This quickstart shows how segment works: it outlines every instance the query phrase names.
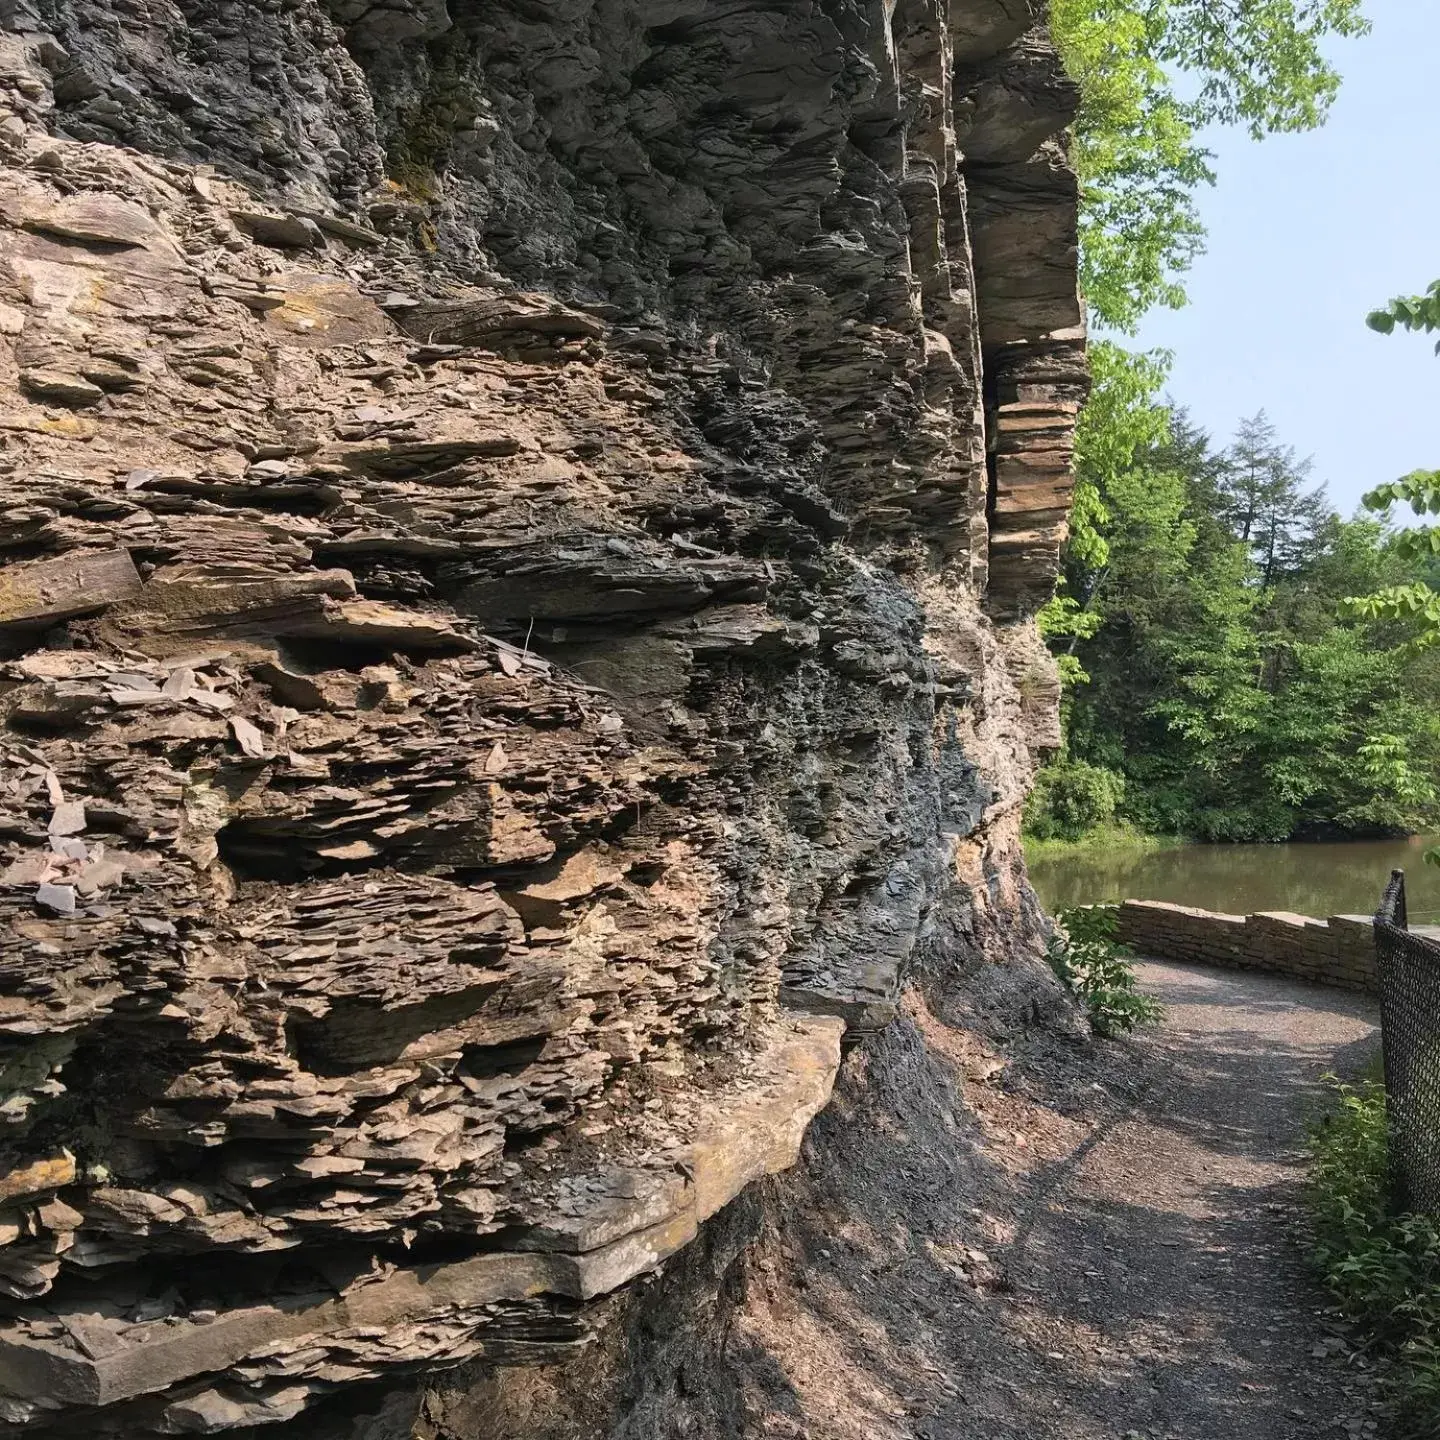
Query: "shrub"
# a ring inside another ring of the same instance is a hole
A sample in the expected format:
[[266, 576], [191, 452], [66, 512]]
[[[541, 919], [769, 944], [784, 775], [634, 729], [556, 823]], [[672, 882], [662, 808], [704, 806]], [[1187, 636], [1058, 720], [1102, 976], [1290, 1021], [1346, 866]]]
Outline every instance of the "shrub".
[[1325, 1281], [1344, 1314], [1361, 1329], [1375, 1347], [1396, 1359], [1394, 1440], [1433, 1440], [1440, 1432], [1440, 1218], [1389, 1213], [1385, 1093], [1375, 1081], [1349, 1086], [1332, 1079], [1338, 1104], [1312, 1133], [1309, 1189], [1318, 1263]]
[[1132, 963], [1133, 954], [1116, 940], [1118, 921], [1115, 907], [1095, 906], [1058, 911], [1055, 918], [1059, 927], [1049, 946], [1048, 958], [1052, 968], [1068, 989], [1085, 1004], [1093, 1031], [1107, 1038], [1132, 1031], [1139, 1024], [1157, 1022], [1164, 1013], [1159, 1003], [1139, 990]]
[[1058, 761], [1039, 772], [1026, 809], [1025, 829], [1035, 838], [1077, 840], [1088, 832], [1113, 821], [1124, 792], [1124, 778], [1116, 772], [1087, 762], [1066, 759]]

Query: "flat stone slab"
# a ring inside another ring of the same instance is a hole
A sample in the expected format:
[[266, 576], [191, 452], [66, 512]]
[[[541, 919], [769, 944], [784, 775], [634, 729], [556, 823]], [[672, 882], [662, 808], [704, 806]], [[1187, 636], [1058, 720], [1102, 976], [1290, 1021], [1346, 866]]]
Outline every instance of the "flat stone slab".
[[615, 1195], [566, 1227], [548, 1227], [535, 1238], [554, 1248], [486, 1253], [451, 1263], [400, 1269], [379, 1277], [365, 1277], [335, 1298], [306, 1293], [203, 1317], [181, 1316], [129, 1325], [70, 1307], [35, 1308], [0, 1331], [0, 1387], [18, 1397], [67, 1405], [102, 1406], [163, 1390], [185, 1379], [230, 1369], [251, 1357], [304, 1349], [331, 1335], [374, 1327], [380, 1331], [489, 1304], [551, 1296], [586, 1302], [657, 1266], [697, 1236], [700, 1224], [760, 1177], [794, 1165], [807, 1125], [829, 1098], [838, 1069], [843, 1022], [836, 1017], [796, 1016], [783, 1023], [769, 1046], [753, 1055], [746, 1077], [706, 1100], [693, 1142], [681, 1160], [685, 1181], [660, 1191], [639, 1189], [631, 1199]]

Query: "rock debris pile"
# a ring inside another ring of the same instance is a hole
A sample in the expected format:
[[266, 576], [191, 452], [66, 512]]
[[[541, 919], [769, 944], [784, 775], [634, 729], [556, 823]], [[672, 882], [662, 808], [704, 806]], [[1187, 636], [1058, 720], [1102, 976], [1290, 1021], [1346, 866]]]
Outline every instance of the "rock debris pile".
[[784, 5], [517, 3], [12, 0], [0, 5], [0, 1391], [0, 1423], [13, 1435], [354, 1434], [443, 1367], [557, 1360], [587, 1341], [600, 1297], [661, 1263], [750, 1181], [789, 1166], [851, 1040], [883, 1026], [937, 915], [984, 946], [986, 879], [1009, 866], [1033, 753], [1055, 743], [1055, 680], [1030, 619], [1052, 587], [1068, 504], [1072, 422], [1086, 389], [1074, 253], [1075, 188], [1060, 134], [1076, 102], [1030, 0]]

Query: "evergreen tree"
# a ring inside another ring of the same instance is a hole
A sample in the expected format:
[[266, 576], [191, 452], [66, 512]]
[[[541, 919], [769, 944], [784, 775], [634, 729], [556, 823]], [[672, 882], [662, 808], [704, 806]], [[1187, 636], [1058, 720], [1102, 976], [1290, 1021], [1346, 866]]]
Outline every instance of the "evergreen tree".
[[1314, 549], [1317, 535], [1330, 517], [1322, 488], [1304, 489], [1312, 469], [1312, 460], [1298, 458], [1293, 447], [1280, 444], [1274, 427], [1263, 410], [1240, 423], [1234, 440], [1223, 457], [1216, 499], [1220, 507], [1217, 516], [1242, 541], [1250, 546], [1260, 572], [1260, 584], [1267, 589], [1282, 575], [1301, 569]]

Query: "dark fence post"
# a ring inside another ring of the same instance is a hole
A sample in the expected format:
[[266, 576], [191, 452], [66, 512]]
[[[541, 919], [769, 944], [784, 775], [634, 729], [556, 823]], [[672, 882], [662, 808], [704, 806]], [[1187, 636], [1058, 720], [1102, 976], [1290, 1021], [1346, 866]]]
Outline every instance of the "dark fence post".
[[1397, 1211], [1440, 1215], [1440, 942], [1409, 932], [1404, 871], [1395, 870], [1374, 918], [1377, 970], [1380, 991], [1392, 1202]]

